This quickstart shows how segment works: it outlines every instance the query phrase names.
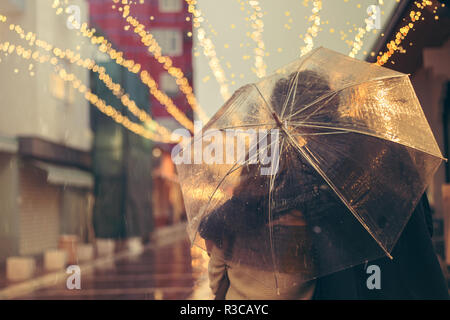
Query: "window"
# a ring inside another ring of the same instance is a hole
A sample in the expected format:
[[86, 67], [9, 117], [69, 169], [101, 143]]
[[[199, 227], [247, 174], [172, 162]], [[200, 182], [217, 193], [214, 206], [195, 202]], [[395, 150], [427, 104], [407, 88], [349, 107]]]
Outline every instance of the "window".
[[182, 0], [159, 0], [159, 11], [163, 13], [167, 13], [180, 12], [182, 9]]
[[179, 92], [179, 88], [176, 82], [176, 79], [166, 72], [166, 73], [161, 74], [160, 79], [160, 86], [163, 91], [169, 96], [176, 96]]
[[162, 50], [162, 55], [175, 56], [181, 56], [183, 53], [183, 40], [181, 31], [176, 29], [152, 29], [152, 33], [154, 37], [160, 46]]

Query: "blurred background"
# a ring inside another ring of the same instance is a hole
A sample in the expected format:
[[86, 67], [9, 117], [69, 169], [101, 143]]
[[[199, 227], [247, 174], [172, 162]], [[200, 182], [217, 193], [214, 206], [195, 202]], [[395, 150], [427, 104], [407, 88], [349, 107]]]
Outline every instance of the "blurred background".
[[[324, 46], [350, 56], [409, 74], [428, 120], [445, 157], [449, 157], [450, 69], [449, 10], [444, 1], [374, 0], [249, 0], [1, 0], [0, 8], [0, 299], [186, 299], [211, 298], [206, 277], [207, 255], [189, 243], [185, 230], [186, 218], [182, 196], [171, 155], [175, 142], [171, 132], [182, 127], [192, 131], [194, 120], [206, 122], [239, 87], [277, 71], [281, 67], [318, 46]], [[450, 264], [450, 165], [446, 163], [441, 166], [427, 192], [432, 206], [435, 232], [434, 243], [445, 271]], [[78, 274], [66, 269], [70, 265], [78, 266], [81, 273], [81, 288], [69, 286], [69, 276]]]

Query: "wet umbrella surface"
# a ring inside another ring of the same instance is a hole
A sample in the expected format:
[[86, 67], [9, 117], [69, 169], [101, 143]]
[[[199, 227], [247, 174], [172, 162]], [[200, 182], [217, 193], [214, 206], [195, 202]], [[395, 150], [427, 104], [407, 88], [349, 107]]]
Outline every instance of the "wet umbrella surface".
[[298, 275], [299, 283], [390, 254], [419, 199], [442, 160], [442, 156], [407, 75], [368, 63], [356, 60], [324, 48], [319, 48], [257, 83], [245, 86], [237, 91], [199, 133], [187, 142], [175, 158], [189, 220], [189, 232], [192, 242], [204, 247], [204, 240], [209, 240], [224, 251], [229, 267], [241, 268], [251, 276], [257, 270], [273, 275], [259, 279], [267, 286], [281, 289], [293, 287], [292, 275]]

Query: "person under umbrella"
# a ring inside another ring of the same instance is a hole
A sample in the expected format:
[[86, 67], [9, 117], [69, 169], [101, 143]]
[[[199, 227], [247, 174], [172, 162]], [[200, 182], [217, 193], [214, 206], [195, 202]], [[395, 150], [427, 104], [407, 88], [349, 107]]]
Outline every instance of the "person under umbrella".
[[213, 287], [228, 275], [230, 284], [225, 298], [311, 298], [314, 285], [317, 298], [326, 298], [323, 294], [327, 282], [321, 281], [353, 266], [385, 256], [392, 259], [396, 243], [442, 157], [406, 75], [354, 60], [326, 49], [320, 48], [285, 68], [294, 70], [287, 76], [277, 74], [239, 90], [211, 120], [205, 129], [243, 128], [252, 126], [273, 128], [281, 132], [279, 141], [280, 157], [279, 166], [267, 176], [260, 173], [261, 165], [247, 161], [233, 165], [189, 164], [177, 165], [188, 214], [191, 239], [195, 242], [198, 235], [207, 241], [212, 249], [211, 270], [220, 270], [214, 275], [211, 271]]

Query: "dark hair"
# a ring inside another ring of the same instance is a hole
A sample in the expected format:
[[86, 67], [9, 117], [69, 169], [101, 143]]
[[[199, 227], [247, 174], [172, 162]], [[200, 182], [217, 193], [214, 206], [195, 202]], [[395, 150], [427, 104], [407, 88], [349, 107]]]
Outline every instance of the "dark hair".
[[271, 105], [275, 112], [281, 117], [283, 105], [287, 105], [286, 109], [293, 108], [299, 108], [307, 105], [313, 102], [317, 99], [331, 92], [328, 81], [324, 77], [313, 71], [305, 70], [306, 71], [295, 72], [291, 74], [286, 78], [282, 78], [276, 83], [271, 96]]

